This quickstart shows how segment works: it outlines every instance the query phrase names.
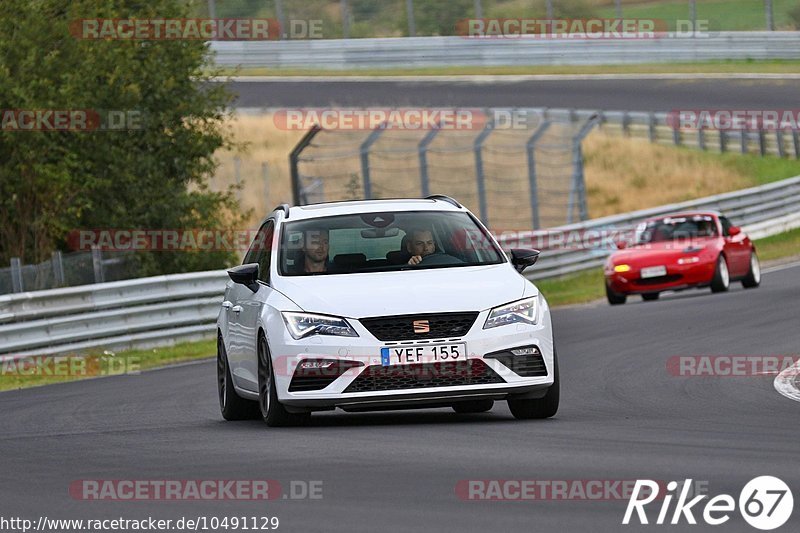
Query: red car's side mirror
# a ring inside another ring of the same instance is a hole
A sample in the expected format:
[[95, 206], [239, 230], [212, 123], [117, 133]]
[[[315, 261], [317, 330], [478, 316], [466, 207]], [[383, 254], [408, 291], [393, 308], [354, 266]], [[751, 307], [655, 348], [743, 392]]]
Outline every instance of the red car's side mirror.
[[736, 226], [731, 226], [728, 230], [729, 237], [730, 236], [735, 236], [741, 233], [741, 228], [740, 228]]
[[619, 240], [615, 242], [616, 248], [622, 250], [620, 249], [625, 249], [628, 245], [627, 241], [623, 240]]

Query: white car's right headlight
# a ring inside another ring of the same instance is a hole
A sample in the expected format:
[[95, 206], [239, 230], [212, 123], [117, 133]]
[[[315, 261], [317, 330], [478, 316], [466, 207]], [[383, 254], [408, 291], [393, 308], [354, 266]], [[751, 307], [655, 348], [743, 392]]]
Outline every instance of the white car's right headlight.
[[487, 329], [504, 325], [518, 323], [531, 324], [536, 324], [538, 312], [538, 296], [527, 298], [492, 309], [487, 319], [483, 329]]
[[346, 319], [337, 317], [304, 313], [290, 312], [282, 312], [282, 316], [289, 332], [293, 338], [297, 340], [314, 335], [325, 335], [351, 337], [358, 337], [357, 333], [347, 321]]

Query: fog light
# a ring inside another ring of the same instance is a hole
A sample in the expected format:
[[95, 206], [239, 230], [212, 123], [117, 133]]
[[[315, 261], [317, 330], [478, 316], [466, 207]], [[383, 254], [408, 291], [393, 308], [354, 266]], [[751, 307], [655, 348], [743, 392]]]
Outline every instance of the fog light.
[[539, 351], [536, 347], [532, 346], [530, 347], [516, 348], [510, 350], [512, 354], [516, 356], [531, 355], [539, 355]]
[[699, 262], [699, 257], [693, 256], [691, 257], [687, 257], [679, 258], [678, 260], [678, 264], [682, 265], [686, 264], [690, 264]]

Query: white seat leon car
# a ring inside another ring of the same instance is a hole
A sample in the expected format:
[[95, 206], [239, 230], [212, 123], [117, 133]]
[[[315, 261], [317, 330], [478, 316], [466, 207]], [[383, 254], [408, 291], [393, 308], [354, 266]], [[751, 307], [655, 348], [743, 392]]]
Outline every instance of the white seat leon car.
[[460, 414], [488, 411], [496, 400], [505, 400], [516, 419], [553, 417], [559, 405], [559, 375], [548, 304], [536, 287], [520, 274], [538, 258], [537, 250], [513, 250], [507, 255], [476, 217], [450, 197], [434, 196], [424, 199], [351, 201], [293, 207], [282, 206], [266, 217], [241, 265], [231, 269], [218, 321], [218, 388], [222, 415], [227, 420], [261, 417], [272, 427], [308, 420], [312, 411], [329, 410], [361, 411], [406, 408], [451, 407]]

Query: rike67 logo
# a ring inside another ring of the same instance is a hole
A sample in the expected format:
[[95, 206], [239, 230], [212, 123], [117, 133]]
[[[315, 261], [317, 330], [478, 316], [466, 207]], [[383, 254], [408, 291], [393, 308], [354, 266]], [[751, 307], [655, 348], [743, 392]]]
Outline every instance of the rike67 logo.
[[[761, 476], [753, 479], [744, 486], [738, 497], [738, 509], [745, 521], [751, 526], [760, 530], [773, 530], [785, 524], [792, 515], [793, 507], [793, 495], [788, 485], [778, 478], [771, 476]], [[737, 502], [732, 495], [722, 494], [712, 497], [703, 506], [699, 504], [709, 496], [705, 493], [689, 499], [692, 483], [690, 479], [681, 484], [673, 480], [667, 484], [667, 493], [663, 497], [655, 524], [679, 524], [684, 520], [689, 524], [697, 524], [695, 513], [701, 514], [702, 520], [709, 525], [722, 525], [729, 521], [733, 512], [737, 509]], [[627, 525], [636, 520], [641, 524], [649, 524], [645, 507], [659, 499], [659, 483], [651, 480], [637, 480], [629, 500], [622, 524]], [[671, 510], [672, 502], [677, 496], [675, 506]]]

